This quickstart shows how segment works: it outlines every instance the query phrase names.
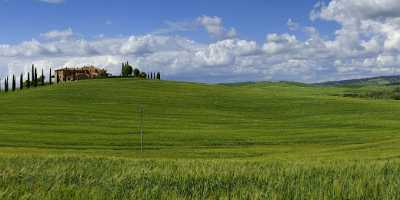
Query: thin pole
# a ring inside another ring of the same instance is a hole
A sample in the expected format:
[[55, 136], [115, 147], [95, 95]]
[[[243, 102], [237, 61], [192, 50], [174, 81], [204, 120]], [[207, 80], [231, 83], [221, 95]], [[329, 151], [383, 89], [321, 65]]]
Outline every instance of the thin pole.
[[140, 128], [141, 144], [141, 152], [143, 152], [143, 121], [144, 109], [141, 105], [140, 110], [140, 119], [141, 117], [140, 121], [141, 119], [140, 124]]

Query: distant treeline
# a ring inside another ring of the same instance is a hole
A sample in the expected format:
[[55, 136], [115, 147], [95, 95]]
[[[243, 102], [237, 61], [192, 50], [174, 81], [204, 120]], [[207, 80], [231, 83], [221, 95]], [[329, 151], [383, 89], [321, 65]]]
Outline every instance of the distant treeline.
[[[25, 88], [29, 88], [34, 87], [43, 86], [47, 84], [52, 84], [52, 70], [50, 67], [49, 74], [49, 82], [45, 83], [45, 78], [43, 68], [41, 71], [41, 75], [39, 76], [37, 72], [37, 68], [33, 65], [32, 66], [31, 72], [27, 72], [27, 78], [28, 79], [24, 80], [24, 74], [22, 73], [20, 74], [19, 79], [19, 89], [21, 90]], [[6, 76], [3, 80], [3, 84], [0, 84], [0, 91], [8, 92], [11, 91], [15, 91], [17, 88], [16, 79], [16, 75], [13, 74], [12, 76]], [[11, 81], [11, 86], [9, 85], [10, 83]], [[8, 79], [11, 78], [11, 80]]]
[[138, 69], [137, 68], [133, 68], [129, 63], [130, 62], [125, 62], [127, 63], [122, 63], [121, 72], [121, 76], [124, 77], [132, 77], [144, 79], [155, 79], [160, 80], [161, 78], [160, 72], [149, 72], [151, 73], [142, 72]]
[[378, 99], [387, 99], [400, 100], [400, 87], [382, 86], [378, 87], [366, 88], [362, 88], [357, 90], [350, 90], [343, 93], [342, 96], [347, 97], [361, 98]]

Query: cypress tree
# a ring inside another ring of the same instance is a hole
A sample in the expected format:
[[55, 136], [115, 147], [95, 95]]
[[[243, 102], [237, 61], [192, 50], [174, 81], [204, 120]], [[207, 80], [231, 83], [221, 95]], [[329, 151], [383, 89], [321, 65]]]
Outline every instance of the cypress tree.
[[52, 82], [52, 71], [50, 67], [49, 74], [49, 83], [51, 86]]
[[30, 74], [28, 71], [27, 82], [27, 86], [26, 84], [27, 88], [30, 88], [31, 84], [30, 78]]
[[15, 76], [14, 74], [12, 77], [12, 91], [15, 91], [16, 87], [16, 83]]
[[35, 79], [34, 75], [35, 77], [35, 69], [33, 64], [32, 63], [32, 68], [31, 72], [32, 78], [32, 83], [33, 83]]
[[44, 86], [45, 80], [44, 81], [45, 76], [44, 78], [44, 72], [42, 67], [41, 83], [41, 85]]
[[57, 85], [60, 81], [59, 75], [57, 70], [56, 73], [56, 79]]
[[5, 79], [4, 85], [5, 89], [5, 92], [8, 92], [8, 75]]
[[23, 74], [21, 74], [20, 77], [20, 90], [24, 89], [23, 88]]
[[123, 61], [121, 71], [121, 77], [124, 76], [125, 63]]
[[34, 85], [33, 83], [34, 87], [37, 87], [38, 82], [37, 75], [37, 70], [35, 67], [34, 72]]

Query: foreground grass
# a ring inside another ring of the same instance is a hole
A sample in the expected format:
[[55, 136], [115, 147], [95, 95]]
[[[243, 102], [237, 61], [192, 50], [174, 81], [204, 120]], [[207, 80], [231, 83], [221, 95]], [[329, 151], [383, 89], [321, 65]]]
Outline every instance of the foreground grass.
[[399, 162], [378, 161], [314, 162], [310, 163], [294, 162], [267, 162], [216, 160], [135, 160], [118, 158], [59, 156], [24, 156], [2, 155], [0, 161], [0, 199], [124, 199], [400, 199], [400, 193], [400, 166]]

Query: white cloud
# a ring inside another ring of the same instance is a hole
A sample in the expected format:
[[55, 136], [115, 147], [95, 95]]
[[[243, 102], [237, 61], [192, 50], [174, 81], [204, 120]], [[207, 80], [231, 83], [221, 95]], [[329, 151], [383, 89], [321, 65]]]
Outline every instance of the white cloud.
[[232, 38], [235, 38], [237, 35], [236, 29], [231, 27], [232, 28], [226, 28], [223, 26], [223, 22], [221, 18], [216, 16], [208, 16], [204, 15], [199, 17], [194, 20], [178, 21], [164, 21], [165, 27], [157, 30], [152, 33], [155, 34], [168, 34], [172, 33], [181, 32], [194, 31], [200, 28], [205, 29], [208, 34], [215, 39], [220, 40]]
[[64, 39], [64, 40], [69, 38], [73, 36], [74, 34], [71, 28], [69, 28], [65, 30], [53, 30], [46, 33], [40, 35], [47, 39]]
[[298, 45], [298, 41], [294, 35], [285, 34], [281, 35], [275, 34], [269, 34], [267, 37], [267, 41], [264, 45], [263, 47], [264, 51], [270, 54], [288, 53], [288, 51], [295, 50], [296, 46]]
[[213, 17], [209, 16], [202, 16], [197, 18], [197, 22], [206, 29], [209, 34], [217, 38], [222, 39], [228, 38], [232, 38], [236, 37], [237, 34], [235, 29], [233, 28], [228, 29], [224, 28], [222, 23], [222, 19], [216, 16]]
[[400, 17], [400, 5], [398, 0], [331, 0], [328, 5], [321, 3], [317, 3], [316, 8], [312, 13], [312, 18], [321, 18], [327, 20], [332, 20], [344, 23], [360, 20], [365, 20], [369, 19], [372, 20], [376, 20], [386, 18]]
[[287, 22], [288, 29], [292, 31], [294, 31], [298, 29], [300, 25], [292, 20], [290, 17]]
[[327, 4], [321, 3], [317, 3], [310, 16], [313, 21], [318, 19], [332, 21], [337, 23], [342, 27], [335, 32], [336, 36], [333, 40], [324, 41], [329, 50], [338, 58], [341, 60], [340, 65], [335, 65], [339, 72], [343, 72], [357, 74], [361, 76], [370, 75], [380, 75], [396, 71], [395, 67], [400, 67], [400, 61], [396, 59], [400, 52], [400, 11], [400, 4], [398, 0], [332, 0]]

